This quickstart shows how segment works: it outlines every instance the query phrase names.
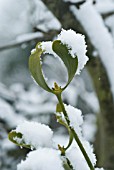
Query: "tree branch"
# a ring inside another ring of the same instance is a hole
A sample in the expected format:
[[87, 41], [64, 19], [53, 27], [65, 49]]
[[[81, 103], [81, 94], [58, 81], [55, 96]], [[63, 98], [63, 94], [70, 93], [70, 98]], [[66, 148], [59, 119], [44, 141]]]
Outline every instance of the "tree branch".
[[0, 51], [16, 47], [21, 45], [25, 43], [29, 43], [33, 41], [39, 42], [40, 41], [44, 41], [51, 40], [54, 35], [57, 34], [57, 31], [51, 31], [47, 33], [45, 33], [37, 32], [25, 34], [21, 35], [16, 37], [16, 39], [8, 42], [6, 44], [0, 45]]

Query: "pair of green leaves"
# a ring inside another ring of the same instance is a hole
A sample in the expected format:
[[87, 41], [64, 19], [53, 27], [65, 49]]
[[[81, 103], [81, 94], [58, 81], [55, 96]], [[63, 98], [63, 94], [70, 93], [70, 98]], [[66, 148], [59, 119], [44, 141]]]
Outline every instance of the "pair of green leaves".
[[[29, 59], [29, 68], [32, 75], [35, 80], [39, 86], [40, 86], [47, 91], [56, 94], [58, 92], [60, 92], [61, 93], [68, 85], [72, 80], [76, 72], [78, 64], [78, 60], [77, 57], [73, 58], [69, 52], [69, 50], [67, 46], [62, 44], [60, 40], [55, 40], [52, 44], [52, 50], [58, 55], [65, 65], [67, 69], [68, 75], [68, 80], [66, 84], [63, 88], [59, 87], [55, 82], [55, 89], [52, 89], [48, 86], [46, 82], [42, 71], [41, 58], [40, 58], [43, 52], [44, 52], [40, 46], [40, 43], [37, 44], [36, 47], [35, 51], [32, 53]], [[31, 148], [31, 146], [26, 144], [25, 141], [21, 140], [22, 138], [22, 134], [15, 131], [11, 131], [9, 134], [9, 139], [14, 143], [19, 146], [30, 148]], [[60, 106], [57, 107], [57, 112], [62, 112], [59, 110], [61, 110]], [[22, 143], [16, 142], [18, 141], [14, 138], [18, 138], [21, 142]]]
[[[56, 40], [54, 41], [53, 41], [52, 45], [52, 49], [60, 58], [63, 62], [67, 69], [68, 75], [68, 80], [66, 84], [59, 92], [64, 90], [69, 84], [72, 80], [76, 72], [78, 64], [78, 60], [76, 56], [74, 59], [69, 52], [69, 50], [67, 46], [63, 44], [62, 44], [60, 40]], [[56, 90], [55, 92], [53, 88], [52, 90], [47, 84], [43, 75], [42, 70], [41, 61], [40, 63], [41, 59], [42, 58], [40, 58], [43, 52], [44, 52], [40, 46], [39, 48], [39, 43], [36, 47], [35, 51], [32, 53], [29, 59], [29, 68], [31, 73], [37, 84], [43, 88], [45, 90], [52, 93], [56, 94]]]

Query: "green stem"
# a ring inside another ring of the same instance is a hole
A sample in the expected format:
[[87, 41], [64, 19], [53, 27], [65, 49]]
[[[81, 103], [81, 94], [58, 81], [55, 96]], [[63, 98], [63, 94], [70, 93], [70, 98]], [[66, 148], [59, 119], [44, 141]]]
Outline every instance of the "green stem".
[[74, 130], [70, 125], [70, 121], [68, 117], [68, 115], [66, 111], [61, 97], [61, 93], [60, 93], [56, 95], [59, 102], [61, 106], [64, 116], [69, 127], [72, 133], [74, 138], [80, 149], [83, 155], [84, 156], [87, 163], [90, 169], [90, 170], [94, 170], [94, 168], [90, 159], [88, 156], [88, 155], [85, 150], [79, 138], [78, 137], [78, 136]]
[[75, 170], [74, 169], [69, 159], [67, 157], [66, 159], [67, 163], [71, 170]]
[[[66, 160], [66, 164], [65, 162], [64, 167], [65, 169], [70, 170], [74, 170], [74, 169], [70, 161], [66, 156], [65, 151], [66, 151], [64, 147], [61, 147], [59, 144], [58, 147], [61, 152], [61, 156], [65, 156], [64, 157]], [[66, 165], [66, 168], [65, 167]], [[69, 169], [69, 168], [70, 168], [71, 169]]]
[[68, 115], [65, 109], [63, 102], [62, 103], [61, 93], [57, 94], [56, 95], [58, 100], [64, 115], [66, 121], [68, 125], [69, 127], [70, 125], [70, 121], [68, 117]]

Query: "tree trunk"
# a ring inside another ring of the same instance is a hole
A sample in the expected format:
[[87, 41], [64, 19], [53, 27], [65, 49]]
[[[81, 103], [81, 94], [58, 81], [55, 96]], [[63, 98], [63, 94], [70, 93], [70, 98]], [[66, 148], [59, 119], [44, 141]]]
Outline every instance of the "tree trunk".
[[105, 70], [99, 58], [92, 58], [90, 62], [88, 68], [93, 78], [93, 80], [98, 97], [100, 105], [100, 114], [98, 114], [98, 130], [96, 144], [96, 151], [99, 159], [98, 160], [98, 165], [100, 166], [104, 166], [104, 168], [112, 170], [114, 169], [114, 111], [113, 98], [111, 93], [109, 81]]

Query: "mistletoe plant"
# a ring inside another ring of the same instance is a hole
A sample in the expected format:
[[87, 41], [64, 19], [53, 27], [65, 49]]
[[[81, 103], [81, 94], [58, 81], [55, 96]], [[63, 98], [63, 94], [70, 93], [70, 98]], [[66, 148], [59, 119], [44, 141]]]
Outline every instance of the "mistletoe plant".
[[[58, 143], [58, 148], [55, 147], [53, 143], [53, 133], [51, 129], [46, 125], [35, 122], [30, 122], [26, 121], [21, 124], [17, 126], [17, 128], [9, 133], [9, 139], [13, 142], [19, 146], [24, 147], [30, 148], [32, 151], [27, 156], [26, 160], [22, 161], [17, 167], [18, 170], [78, 170], [103, 170], [103, 168], [95, 168], [96, 158], [93, 152], [92, 146], [85, 140], [83, 136], [81, 127], [83, 122], [82, 111], [69, 105], [66, 105], [63, 103], [62, 96], [63, 91], [65, 90], [72, 80], [75, 75], [79, 74], [88, 60], [88, 58], [86, 55], [86, 48], [84, 36], [76, 33], [72, 30], [66, 30], [68, 31], [62, 29], [61, 33], [59, 34], [57, 39], [52, 42], [51, 41], [45, 42], [39, 42], [36, 46], [36, 48], [31, 51], [31, 55], [29, 59], [29, 68], [32, 75], [37, 84], [42, 88], [48, 92], [56, 96], [58, 101], [56, 108], [56, 115], [57, 121], [61, 124], [66, 127], [69, 133], [69, 141], [67, 146], [62, 146]], [[46, 54], [47, 53], [59, 58], [64, 64], [67, 70], [68, 75], [68, 79], [66, 85], [62, 87], [54, 81], [54, 85], [51, 89], [47, 83], [44, 75], [42, 69], [42, 54]], [[74, 144], [73, 140], [75, 142], [75, 146]]]

